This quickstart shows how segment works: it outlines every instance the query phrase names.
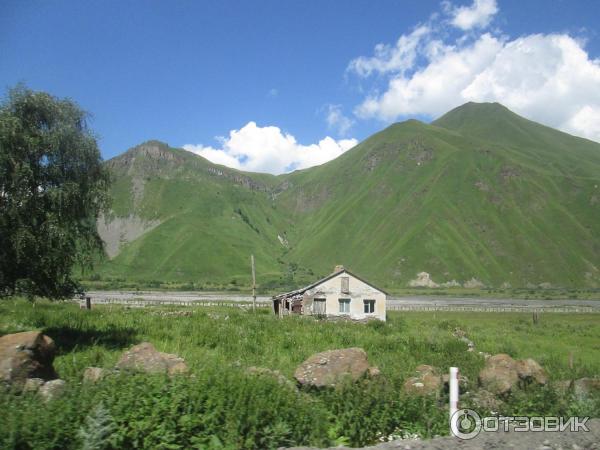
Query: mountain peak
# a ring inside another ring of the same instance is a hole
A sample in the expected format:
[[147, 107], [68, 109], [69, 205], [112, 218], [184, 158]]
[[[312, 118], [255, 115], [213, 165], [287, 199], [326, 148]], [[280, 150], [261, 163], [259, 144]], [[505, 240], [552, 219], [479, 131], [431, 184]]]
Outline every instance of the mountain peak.
[[128, 159], [141, 157], [146, 158], [151, 160], [182, 161], [184, 158], [183, 152], [178, 149], [172, 148], [166, 143], [156, 140], [148, 140], [131, 148], [117, 158], [125, 157]]
[[142, 143], [131, 148], [125, 152], [107, 161], [110, 167], [117, 168], [128, 171], [134, 170], [143, 173], [151, 171], [155, 171], [168, 166], [180, 166], [187, 161], [186, 152], [171, 147], [166, 143], [156, 140], [150, 140]]
[[498, 102], [475, 102], [471, 101], [457, 107], [450, 111], [465, 109], [486, 110], [495, 110], [510, 111], [505, 106]]
[[144, 155], [152, 157], [164, 158], [168, 154], [172, 155], [172, 151], [168, 144], [157, 140], [150, 140], [142, 143], [136, 146], [129, 150], [130, 151], [140, 155]]
[[498, 143], [509, 143], [517, 139], [528, 145], [531, 144], [537, 146], [544, 141], [548, 133], [560, 133], [516, 114], [506, 107], [499, 103], [481, 103], [469, 102], [455, 108], [431, 123], [436, 126]]
[[445, 128], [458, 129], [467, 122], [476, 122], [487, 121], [491, 119], [499, 120], [499, 118], [512, 119], [520, 117], [501, 104], [496, 102], [469, 102], [451, 110], [436, 120], [431, 123]]

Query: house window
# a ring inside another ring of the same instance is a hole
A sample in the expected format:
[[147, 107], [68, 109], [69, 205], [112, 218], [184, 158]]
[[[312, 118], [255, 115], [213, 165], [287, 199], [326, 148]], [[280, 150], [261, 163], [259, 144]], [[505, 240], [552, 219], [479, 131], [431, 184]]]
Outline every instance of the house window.
[[348, 298], [341, 298], [343, 299], [339, 299], [339, 313], [345, 314], [350, 313], [350, 299]]
[[349, 293], [349, 277], [341, 277], [341, 292], [344, 293]]
[[313, 314], [318, 315], [322, 315], [326, 314], [326, 300], [322, 298], [315, 298], [313, 302]]
[[364, 300], [364, 313], [367, 314], [371, 314], [375, 312], [375, 300]]

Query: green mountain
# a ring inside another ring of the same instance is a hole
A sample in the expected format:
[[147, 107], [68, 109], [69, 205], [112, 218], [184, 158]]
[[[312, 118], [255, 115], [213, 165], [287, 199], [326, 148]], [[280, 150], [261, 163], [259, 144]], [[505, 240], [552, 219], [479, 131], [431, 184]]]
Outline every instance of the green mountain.
[[113, 211], [99, 223], [111, 257], [98, 268], [100, 278], [151, 281], [193, 282], [204, 287], [249, 284], [249, 254], [256, 256], [258, 280], [262, 286], [295, 285], [329, 273], [335, 264], [343, 264], [385, 288], [398, 288], [413, 284], [512, 286], [600, 286], [600, 144], [563, 133], [522, 118], [500, 105], [468, 103], [447, 113], [430, 125], [413, 120], [391, 125], [327, 164], [279, 176], [242, 172], [214, 164], [194, 154], [151, 140], [107, 162], [113, 176]]

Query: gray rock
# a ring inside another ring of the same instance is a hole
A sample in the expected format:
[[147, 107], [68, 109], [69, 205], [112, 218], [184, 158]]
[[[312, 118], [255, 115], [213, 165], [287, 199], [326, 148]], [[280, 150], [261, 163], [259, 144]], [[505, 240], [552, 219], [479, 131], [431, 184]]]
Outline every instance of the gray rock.
[[520, 385], [534, 383], [545, 385], [548, 381], [548, 377], [544, 369], [533, 359], [518, 360], [516, 361], [507, 354], [497, 354], [486, 359], [485, 367], [479, 372], [479, 382], [482, 388], [498, 395], [503, 395], [508, 393]]
[[438, 373], [437, 369], [432, 366], [423, 364], [418, 366], [415, 370], [417, 376], [410, 377], [404, 382], [403, 389], [405, 393], [415, 395], [428, 395], [440, 392], [442, 384], [442, 378]]
[[40, 378], [30, 378], [25, 381], [25, 383], [23, 387], [23, 391], [28, 392], [37, 392], [40, 388], [45, 382], [46, 381]]
[[50, 401], [55, 399], [61, 396], [64, 392], [66, 385], [66, 381], [59, 379], [47, 381], [39, 388], [38, 392], [41, 397], [46, 401]]
[[509, 393], [514, 387], [518, 385], [519, 379], [516, 363], [508, 354], [497, 354], [487, 359], [485, 367], [479, 372], [479, 381], [481, 386], [486, 390], [492, 393], [501, 395]]
[[189, 369], [184, 359], [176, 355], [160, 352], [149, 342], [143, 342], [124, 352], [120, 359], [115, 366], [116, 369], [126, 371], [136, 371], [148, 373], [164, 373], [171, 375], [186, 373]]
[[83, 381], [89, 383], [95, 383], [99, 381], [105, 377], [109, 373], [106, 369], [95, 367], [87, 367], [84, 372], [83, 377]]
[[58, 378], [52, 364], [55, 354], [55, 345], [52, 339], [38, 331], [30, 331], [7, 335], [0, 337], [0, 381], [10, 384], [24, 385], [27, 379], [32, 378], [39, 378], [46, 380]]
[[503, 401], [497, 398], [497, 396], [490, 392], [483, 389], [481, 389], [474, 393], [468, 398], [475, 409], [481, 412], [484, 411], [491, 411], [497, 413], [502, 409], [504, 405]]
[[527, 359], [523, 360], [516, 361], [516, 367], [519, 378], [527, 383], [534, 382], [538, 384], [545, 385], [548, 381], [548, 377], [545, 371], [535, 360], [531, 359]]
[[370, 369], [366, 352], [360, 348], [348, 348], [327, 351], [313, 355], [301, 364], [296, 370], [294, 376], [300, 385], [319, 387], [334, 386], [346, 379], [350, 379], [355, 381], [367, 375]]

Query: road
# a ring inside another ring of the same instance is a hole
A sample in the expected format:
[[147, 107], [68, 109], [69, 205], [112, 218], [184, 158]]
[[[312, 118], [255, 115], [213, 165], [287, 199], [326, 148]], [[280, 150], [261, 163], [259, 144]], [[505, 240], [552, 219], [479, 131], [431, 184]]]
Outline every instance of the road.
[[[484, 298], [462, 297], [453, 298], [430, 296], [412, 296], [410, 297], [388, 297], [387, 306], [389, 310], [435, 310], [478, 311], [531, 311], [536, 310], [566, 312], [600, 312], [600, 300], [566, 299], [544, 300], [535, 300], [496, 298]], [[250, 295], [231, 293], [187, 292], [128, 291], [90, 291], [85, 294], [92, 298], [92, 303], [132, 304], [133, 303], [150, 305], [154, 303], [170, 303], [179, 305], [204, 304], [209, 303], [226, 302], [230, 304], [236, 302], [249, 302], [253, 300]], [[270, 296], [257, 296], [257, 303], [264, 305], [270, 305]]]

